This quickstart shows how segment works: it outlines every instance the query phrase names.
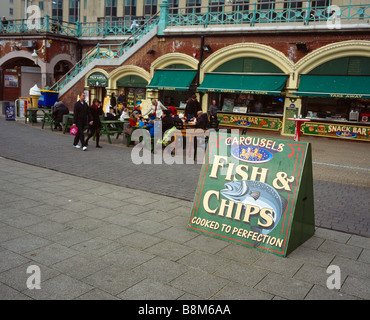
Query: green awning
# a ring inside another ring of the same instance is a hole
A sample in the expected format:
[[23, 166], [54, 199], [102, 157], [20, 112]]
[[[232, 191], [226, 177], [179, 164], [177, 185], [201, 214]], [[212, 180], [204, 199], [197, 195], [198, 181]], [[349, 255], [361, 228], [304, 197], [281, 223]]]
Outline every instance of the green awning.
[[337, 75], [333, 76], [325, 75], [301, 75], [299, 85], [298, 91], [293, 94], [303, 96], [316, 96], [340, 98], [370, 98], [370, 76], [343, 76]]
[[147, 87], [147, 89], [166, 90], [178, 90], [185, 91], [189, 90], [189, 88], [195, 77], [198, 72], [195, 70], [186, 70], [170, 69], [166, 70], [162, 69], [160, 70], [156, 70], [153, 78], [150, 83]]
[[207, 73], [202, 84], [198, 87], [198, 91], [219, 92], [244, 93], [249, 94], [279, 95], [284, 87], [288, 76], [283, 74], [276, 75], [268, 74], [270, 75], [260, 74], [245, 74], [215, 73]]

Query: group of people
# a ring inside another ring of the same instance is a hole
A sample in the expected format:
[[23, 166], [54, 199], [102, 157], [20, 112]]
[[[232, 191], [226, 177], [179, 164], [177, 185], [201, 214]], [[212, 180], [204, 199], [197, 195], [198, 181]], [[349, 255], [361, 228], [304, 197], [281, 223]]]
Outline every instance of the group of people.
[[[140, 106], [135, 106], [131, 114], [125, 105], [126, 100], [122, 91], [117, 100], [112, 94], [110, 110], [106, 117], [107, 120], [122, 120], [129, 119], [129, 128], [136, 127], [139, 121], [144, 121], [144, 117], [148, 116], [146, 123], [146, 129], [148, 129], [151, 136], [154, 136], [154, 127], [155, 121], [161, 121], [163, 133], [172, 128], [183, 124], [182, 117], [178, 115], [176, 107], [170, 107], [166, 108], [161, 102], [155, 99], [146, 111], [142, 113]], [[77, 148], [87, 149], [89, 139], [95, 135], [96, 139], [96, 147], [101, 148], [99, 141], [101, 126], [101, 117], [104, 113], [102, 104], [98, 99], [94, 99], [90, 107], [87, 104], [85, 100], [86, 97], [83, 91], [79, 96], [79, 100], [75, 103], [74, 108], [73, 123], [72, 127], [77, 127], [78, 131], [74, 139], [73, 146]], [[210, 121], [217, 119], [217, 109], [216, 101], [213, 99], [210, 109], [210, 120], [208, 114], [202, 112], [200, 104], [194, 94], [189, 100], [185, 109], [185, 121], [194, 121], [197, 128], [208, 129], [210, 126]], [[61, 128], [60, 122], [62, 121], [63, 115], [69, 113], [68, 109], [62, 102], [58, 102], [53, 112], [55, 123], [55, 128]], [[86, 126], [88, 126], [88, 137], [85, 139], [84, 131]], [[122, 106], [120, 111], [118, 105]]]

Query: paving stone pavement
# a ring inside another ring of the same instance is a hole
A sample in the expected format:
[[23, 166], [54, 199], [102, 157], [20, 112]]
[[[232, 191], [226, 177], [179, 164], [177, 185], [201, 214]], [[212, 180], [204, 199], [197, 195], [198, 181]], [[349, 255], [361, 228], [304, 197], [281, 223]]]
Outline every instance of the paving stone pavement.
[[[150, 165], [142, 164], [138, 165], [133, 163], [131, 159], [132, 147], [128, 148], [123, 144], [122, 137], [117, 140], [113, 138], [113, 144], [109, 145], [105, 136], [101, 138], [103, 149], [96, 149], [92, 141], [86, 153], [72, 147], [73, 137], [68, 134], [64, 135], [60, 132], [51, 132], [49, 128], [41, 129], [40, 123], [32, 126], [21, 121], [7, 121], [0, 116], [0, 156], [61, 172], [134, 189], [151, 192], [184, 200], [193, 201], [201, 167], [201, 164]], [[319, 227], [370, 237], [369, 197], [370, 193], [370, 149], [368, 143], [344, 140], [303, 136], [302, 141], [310, 142], [312, 146], [315, 211], [315, 224]], [[265, 132], [247, 131], [251, 136], [274, 137], [280, 139], [292, 140], [292, 137], [282, 137], [272, 133]], [[32, 174], [26, 177], [29, 186], [33, 186], [34, 182]], [[63, 191], [66, 186], [58, 184], [53, 186]], [[116, 203], [123, 198], [120, 194], [114, 199]], [[106, 204], [108, 210], [114, 204]]]
[[[314, 236], [290, 254], [286, 259], [192, 232], [186, 229], [192, 201], [111, 184], [35, 166], [0, 157], [0, 299], [23, 300], [33, 299], [120, 300], [278, 300], [284, 299], [307, 300], [323, 299], [344, 300], [366, 300], [370, 298], [370, 238], [321, 228], [317, 228]], [[329, 275], [326, 269], [332, 265], [340, 266], [341, 288], [329, 290], [326, 285]], [[32, 265], [40, 268], [41, 276], [40, 289], [28, 289], [27, 281], [31, 274], [26, 271]], [[89, 157], [93, 154], [80, 152], [79, 155]]]

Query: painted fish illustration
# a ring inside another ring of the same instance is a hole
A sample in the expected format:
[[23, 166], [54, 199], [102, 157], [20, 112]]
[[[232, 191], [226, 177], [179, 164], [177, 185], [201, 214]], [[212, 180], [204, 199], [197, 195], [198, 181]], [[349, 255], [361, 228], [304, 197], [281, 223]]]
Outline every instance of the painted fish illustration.
[[[265, 183], [258, 181], [243, 180], [241, 181], [233, 181], [225, 184], [225, 189], [221, 189], [221, 194], [228, 199], [237, 203], [241, 202], [245, 205], [248, 204], [260, 207], [261, 208], [266, 208], [271, 209], [272, 213], [268, 215], [273, 219], [273, 224], [268, 228], [264, 228], [253, 226], [251, 226], [251, 230], [266, 235], [270, 233], [275, 228], [287, 206], [287, 200], [278, 193], [275, 188]], [[255, 242], [254, 246], [258, 246], [260, 242]]]

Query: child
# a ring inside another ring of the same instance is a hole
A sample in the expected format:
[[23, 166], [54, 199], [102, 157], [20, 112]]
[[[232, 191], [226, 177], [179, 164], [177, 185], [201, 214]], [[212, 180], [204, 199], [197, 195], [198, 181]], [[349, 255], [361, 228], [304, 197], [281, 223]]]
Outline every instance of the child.
[[154, 135], [154, 122], [157, 118], [155, 117], [153, 113], [151, 113], [147, 116], [149, 117], [148, 125], [147, 123], [146, 127], [149, 131], [151, 137], [155, 136]]
[[109, 120], [116, 120], [116, 116], [114, 112], [114, 109], [111, 107], [110, 106], [109, 113], [107, 115], [106, 119]]
[[140, 114], [136, 111], [133, 111], [129, 118], [129, 126], [134, 127], [135, 127], [137, 123], [139, 118], [140, 118]]
[[120, 118], [120, 121], [124, 121], [125, 119], [129, 118], [129, 112], [127, 108], [124, 108]]

